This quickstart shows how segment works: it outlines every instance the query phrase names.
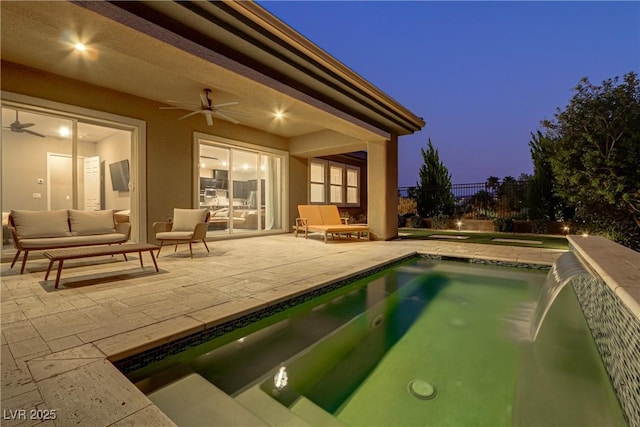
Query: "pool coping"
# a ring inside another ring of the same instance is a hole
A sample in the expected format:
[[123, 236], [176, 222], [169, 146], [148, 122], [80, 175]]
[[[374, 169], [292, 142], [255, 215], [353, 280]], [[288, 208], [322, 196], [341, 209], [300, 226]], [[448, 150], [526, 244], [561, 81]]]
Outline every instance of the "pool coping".
[[570, 247], [597, 275], [601, 277], [608, 286], [639, 320], [640, 318], [640, 253], [620, 245], [600, 236], [568, 236]]

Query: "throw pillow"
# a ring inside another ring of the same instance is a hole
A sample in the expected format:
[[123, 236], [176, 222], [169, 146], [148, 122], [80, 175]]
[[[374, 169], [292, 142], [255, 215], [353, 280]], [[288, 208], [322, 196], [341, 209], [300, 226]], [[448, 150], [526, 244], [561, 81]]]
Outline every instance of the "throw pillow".
[[67, 210], [42, 211], [12, 210], [11, 213], [16, 230], [17, 235], [21, 238], [37, 238], [60, 237], [65, 237], [70, 235], [67, 213]]
[[71, 234], [75, 236], [94, 235], [115, 233], [113, 210], [88, 211], [80, 210], [69, 210], [69, 217], [71, 228]]
[[204, 222], [207, 209], [186, 209], [174, 208], [172, 231], [194, 231], [196, 224]]

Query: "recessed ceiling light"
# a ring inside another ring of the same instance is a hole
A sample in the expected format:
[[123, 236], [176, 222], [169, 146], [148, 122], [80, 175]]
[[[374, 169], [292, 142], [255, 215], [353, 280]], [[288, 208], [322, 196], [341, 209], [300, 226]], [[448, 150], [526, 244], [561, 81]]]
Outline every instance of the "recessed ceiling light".
[[59, 128], [58, 132], [61, 137], [68, 137], [71, 133], [70, 129], [68, 127], [64, 127], [64, 126]]
[[280, 111], [276, 112], [275, 112], [274, 116], [276, 119], [280, 119], [284, 118], [284, 113]]
[[82, 43], [79, 42], [75, 44], [74, 47], [77, 51], [84, 52], [87, 50], [87, 47]]

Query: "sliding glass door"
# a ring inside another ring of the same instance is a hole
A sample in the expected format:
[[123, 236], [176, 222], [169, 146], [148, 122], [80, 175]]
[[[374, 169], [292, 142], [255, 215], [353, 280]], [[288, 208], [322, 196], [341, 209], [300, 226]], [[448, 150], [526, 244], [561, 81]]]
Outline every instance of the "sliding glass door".
[[133, 135], [133, 131], [78, 117], [72, 117], [47, 110], [30, 108], [2, 102], [2, 193], [1, 204], [3, 216], [3, 249], [12, 250], [13, 246], [7, 228], [10, 210], [47, 210], [70, 209], [90, 210], [111, 209], [121, 213], [120, 219], [126, 220], [131, 214], [130, 170]]
[[226, 142], [204, 138], [198, 138], [198, 186], [199, 206], [207, 208], [211, 211], [211, 221], [208, 236], [213, 237], [220, 235], [258, 234], [266, 232], [282, 232], [285, 221], [283, 217], [285, 211], [284, 207], [285, 153], [268, 152], [246, 144], [239, 146]]

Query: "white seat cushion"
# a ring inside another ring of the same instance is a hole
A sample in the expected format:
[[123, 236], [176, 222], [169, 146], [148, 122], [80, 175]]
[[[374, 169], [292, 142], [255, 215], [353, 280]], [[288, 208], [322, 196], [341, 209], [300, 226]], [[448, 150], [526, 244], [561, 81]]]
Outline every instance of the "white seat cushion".
[[185, 209], [175, 208], [174, 211], [173, 220], [172, 231], [189, 231], [193, 232], [197, 224], [204, 222], [206, 214], [208, 209]]
[[162, 232], [156, 233], [156, 240], [179, 240], [183, 241], [190, 240], [193, 236], [194, 231], [180, 231], [176, 232], [173, 231], [169, 232]]

